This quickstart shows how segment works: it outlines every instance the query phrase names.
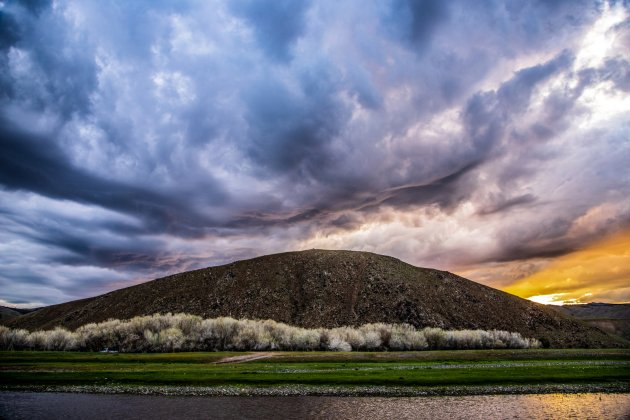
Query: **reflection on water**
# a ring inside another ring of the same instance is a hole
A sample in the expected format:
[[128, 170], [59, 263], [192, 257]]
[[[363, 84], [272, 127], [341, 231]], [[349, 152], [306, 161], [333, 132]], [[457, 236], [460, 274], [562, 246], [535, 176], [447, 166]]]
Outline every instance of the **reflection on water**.
[[373, 419], [384, 418], [407, 419], [513, 419], [517, 418], [538, 419], [630, 419], [630, 394], [569, 394], [438, 397], [265, 397], [170, 397], [154, 396], [0, 392], [0, 418], [13, 419], [173, 419], [181, 418], [204, 419], [291, 419], [317, 418], [322, 419]]

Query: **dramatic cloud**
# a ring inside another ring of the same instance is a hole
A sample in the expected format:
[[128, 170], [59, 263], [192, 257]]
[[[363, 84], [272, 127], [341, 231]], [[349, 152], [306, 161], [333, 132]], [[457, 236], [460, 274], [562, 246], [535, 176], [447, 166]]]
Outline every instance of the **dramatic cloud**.
[[[507, 287], [630, 226], [630, 15], [626, 3], [611, 1], [444, 2], [395, 0], [378, 2], [216, 0], [211, 2], [137, 2], [113, 5], [106, 2], [0, 1], [0, 281], [2, 301], [17, 304], [47, 304], [90, 295], [175, 272], [273, 252], [316, 247], [367, 250], [392, 255], [416, 264], [452, 270], [497, 287]], [[601, 300], [629, 300], [612, 275], [592, 294]], [[570, 293], [555, 287], [546, 294]]]

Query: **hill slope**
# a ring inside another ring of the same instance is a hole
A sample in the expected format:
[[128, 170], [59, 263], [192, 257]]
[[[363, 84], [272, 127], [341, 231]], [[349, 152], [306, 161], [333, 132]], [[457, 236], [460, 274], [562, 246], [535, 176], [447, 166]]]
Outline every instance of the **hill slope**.
[[0, 325], [5, 324], [9, 320], [27, 313], [32, 312], [37, 309], [12, 308], [0, 305]]
[[528, 337], [534, 337], [554, 347], [592, 347], [625, 345], [623, 341], [548, 308], [443, 271], [415, 267], [394, 258], [364, 252], [312, 250], [271, 255], [173, 275], [92, 298], [51, 306], [9, 321], [9, 326], [31, 329], [47, 329], [59, 325], [71, 328], [112, 318], [120, 319], [159, 312], [185, 312], [206, 317], [231, 316], [237, 318], [272, 319], [294, 325], [309, 327], [330, 327], [361, 324], [370, 322], [409, 323], [417, 327], [433, 326], [451, 329], [476, 328], [516, 331]]
[[4, 306], [0, 306], [0, 323], [7, 320], [17, 317], [21, 315], [21, 313], [12, 308], [6, 307]]
[[618, 335], [630, 341], [630, 304], [589, 303], [585, 304], [565, 305], [553, 308], [580, 319], [589, 325], [597, 327], [607, 332]]

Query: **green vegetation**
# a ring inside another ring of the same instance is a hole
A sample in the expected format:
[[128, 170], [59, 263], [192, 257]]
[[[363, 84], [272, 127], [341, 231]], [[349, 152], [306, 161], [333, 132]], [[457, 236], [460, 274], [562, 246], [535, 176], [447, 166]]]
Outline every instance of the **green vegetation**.
[[266, 356], [242, 363], [216, 363], [245, 353], [225, 353], [115, 354], [59, 352], [0, 352], [0, 388], [22, 388], [31, 386], [62, 385], [112, 386], [116, 385], [137, 386], [247, 386], [262, 387], [284, 385], [331, 386], [411, 386], [415, 387], [529, 385], [552, 384], [605, 384], [630, 386], [630, 350], [548, 350], [495, 350], [400, 352], [383, 353], [378, 352], [335, 353], [327, 352], [253, 353], [251, 357]]

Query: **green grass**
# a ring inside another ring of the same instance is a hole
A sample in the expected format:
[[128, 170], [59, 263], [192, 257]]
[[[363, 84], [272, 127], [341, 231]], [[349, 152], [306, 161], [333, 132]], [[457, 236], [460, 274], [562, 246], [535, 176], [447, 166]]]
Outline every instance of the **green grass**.
[[399, 386], [526, 385], [553, 384], [619, 383], [630, 384], [630, 350], [489, 350], [485, 351], [444, 351], [392, 353], [353, 353], [305, 352], [279, 353], [273, 357], [243, 363], [215, 364], [219, 359], [244, 353], [115, 354], [57, 352], [0, 352], [0, 386], [4, 388], [38, 385], [112, 385], [153, 386], [176, 385], [209, 386], [241, 385], [258, 387], [295, 384], [337, 386], [361, 385]]

